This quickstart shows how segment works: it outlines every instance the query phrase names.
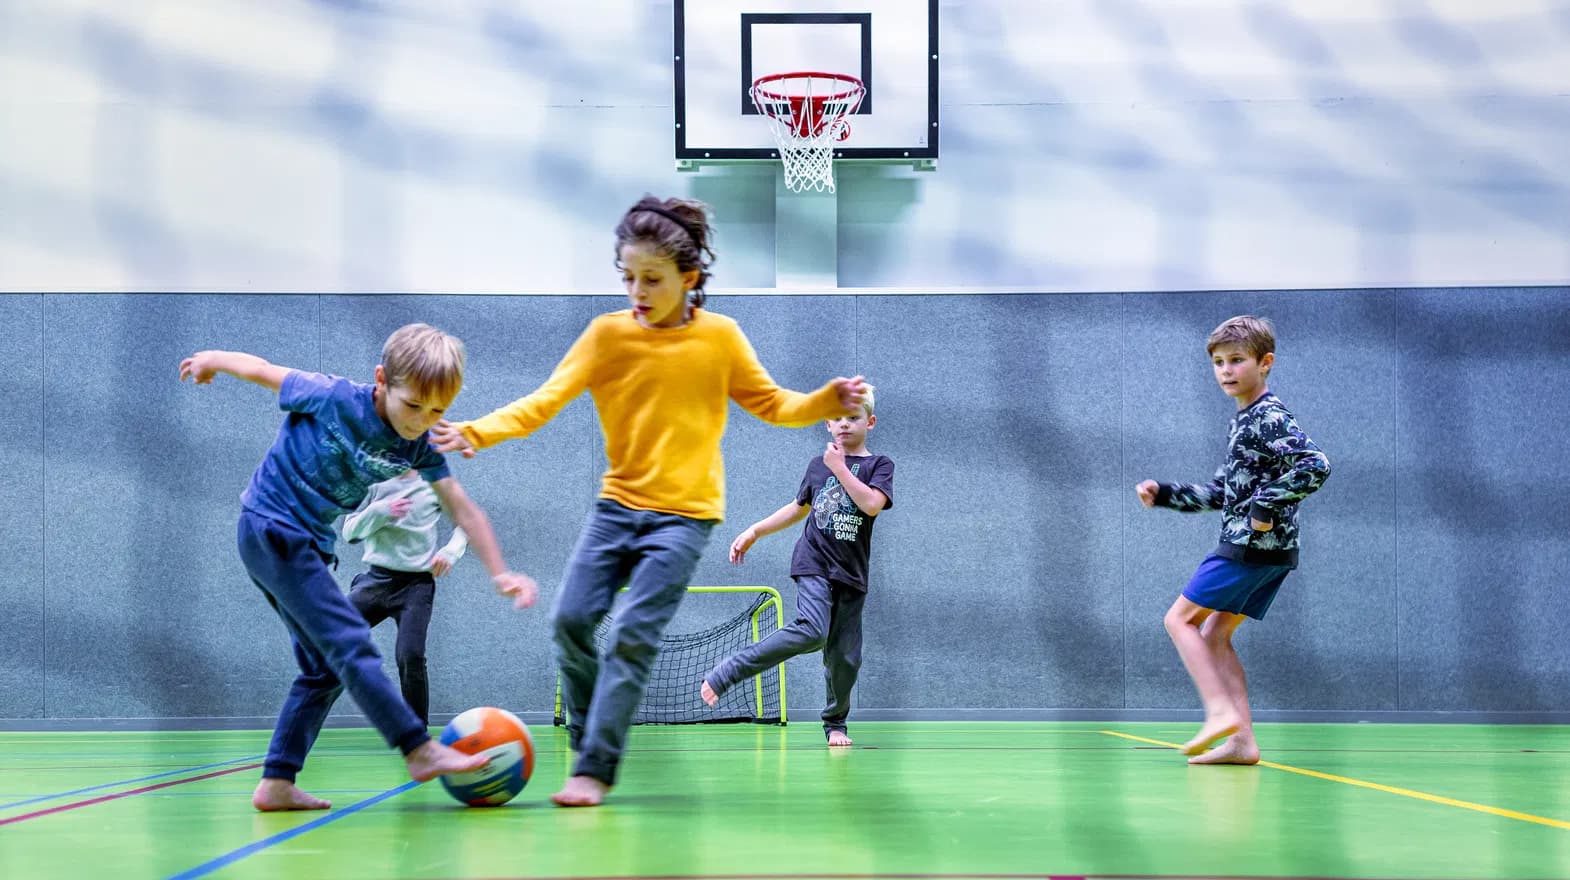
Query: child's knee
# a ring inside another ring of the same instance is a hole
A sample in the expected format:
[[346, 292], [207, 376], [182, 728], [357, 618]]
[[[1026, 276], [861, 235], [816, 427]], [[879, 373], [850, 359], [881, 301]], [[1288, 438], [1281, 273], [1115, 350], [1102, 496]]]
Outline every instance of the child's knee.
[[582, 609], [558, 608], [554, 611], [552, 620], [557, 643], [576, 642], [586, 642], [592, 638], [592, 634], [599, 621], [599, 616]]
[[1232, 637], [1235, 630], [1231, 627], [1216, 625], [1214, 617], [1204, 626], [1200, 628], [1201, 636], [1208, 646], [1219, 651], [1232, 650]]
[[794, 630], [801, 642], [804, 651], [819, 651], [824, 649], [827, 642], [827, 628], [816, 622], [804, 617], [799, 617], [791, 625], [790, 629]]
[[636, 668], [645, 669], [651, 668], [658, 652], [659, 642], [658, 634], [647, 633], [637, 630], [622, 629], [613, 635], [614, 643], [610, 652]]
[[1201, 606], [1184, 596], [1180, 596], [1172, 605], [1166, 613], [1163, 620], [1164, 625], [1169, 633], [1174, 634], [1181, 632], [1182, 626], [1194, 629], [1201, 627], [1212, 614], [1211, 610]]
[[825, 665], [832, 669], [836, 668], [854, 672], [859, 670], [861, 663], [860, 651], [852, 653], [844, 653], [832, 654], [825, 657]]
[[336, 682], [346, 676], [351, 676], [371, 668], [381, 668], [382, 656], [366, 630], [366, 638], [343, 640], [329, 646], [325, 659], [327, 668], [321, 673]]
[[325, 670], [319, 673], [298, 676], [295, 684], [315, 693], [317, 699], [332, 701], [336, 700], [344, 690], [344, 685], [340, 678], [331, 672]]

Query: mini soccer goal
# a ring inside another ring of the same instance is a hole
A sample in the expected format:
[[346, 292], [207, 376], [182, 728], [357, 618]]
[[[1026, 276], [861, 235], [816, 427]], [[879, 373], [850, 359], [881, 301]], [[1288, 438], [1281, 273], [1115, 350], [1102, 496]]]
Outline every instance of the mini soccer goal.
[[[783, 605], [778, 591], [765, 586], [692, 586], [663, 638], [643, 699], [634, 718], [634, 724], [752, 723], [785, 725], [786, 721], [784, 664], [768, 668], [748, 681], [736, 683], [713, 708], [702, 702], [699, 689], [704, 676], [722, 660], [784, 627]], [[615, 614], [614, 608], [595, 630], [596, 649], [602, 657]], [[558, 671], [555, 696], [554, 725], [566, 724], [560, 675]]]

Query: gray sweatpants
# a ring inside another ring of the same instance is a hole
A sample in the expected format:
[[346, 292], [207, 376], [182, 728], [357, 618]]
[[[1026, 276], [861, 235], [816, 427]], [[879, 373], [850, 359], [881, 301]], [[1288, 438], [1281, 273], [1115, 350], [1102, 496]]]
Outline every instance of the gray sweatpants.
[[[552, 613], [570, 746], [578, 755], [573, 774], [591, 776], [609, 785], [614, 784], [630, 726], [645, 689], [665, 629], [686, 594], [686, 587], [716, 522], [626, 507], [608, 499], [598, 498], [569, 561]], [[595, 645], [594, 631], [624, 584], [628, 590], [609, 633], [602, 657]]]
[[862, 633], [862, 614], [866, 593], [845, 584], [814, 576], [794, 577], [798, 587], [796, 619], [792, 623], [720, 663], [704, 679], [717, 694], [795, 655], [822, 650], [827, 700], [822, 716], [825, 732], [845, 730], [850, 707], [850, 693], [856, 681], [861, 663]]

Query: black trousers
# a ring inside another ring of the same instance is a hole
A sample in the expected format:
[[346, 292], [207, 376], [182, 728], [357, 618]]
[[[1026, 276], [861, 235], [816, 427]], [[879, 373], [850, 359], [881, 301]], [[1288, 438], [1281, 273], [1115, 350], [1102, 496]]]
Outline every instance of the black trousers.
[[821, 715], [826, 735], [834, 731], [845, 732], [850, 706], [850, 695], [859, 673], [863, 640], [862, 615], [867, 593], [850, 585], [815, 576], [797, 576], [797, 617], [792, 623], [719, 663], [704, 679], [716, 693], [723, 693], [736, 684], [797, 655], [822, 650], [827, 704]]
[[349, 599], [372, 628], [390, 617], [394, 620], [397, 631], [395, 655], [404, 700], [423, 723], [429, 725], [429, 691], [426, 656], [426, 643], [435, 590], [434, 577], [428, 572], [408, 572], [391, 570], [372, 565], [369, 571], [357, 575], [352, 581]]

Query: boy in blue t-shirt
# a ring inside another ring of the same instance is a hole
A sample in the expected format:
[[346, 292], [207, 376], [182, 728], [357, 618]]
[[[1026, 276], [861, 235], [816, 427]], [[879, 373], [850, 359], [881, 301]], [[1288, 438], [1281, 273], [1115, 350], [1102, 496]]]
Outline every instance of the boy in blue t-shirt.
[[796, 621], [718, 664], [703, 680], [699, 694], [712, 707], [730, 687], [794, 656], [822, 649], [828, 702], [821, 716], [829, 747], [851, 746], [846, 724], [850, 707], [850, 694], [859, 673], [862, 642], [862, 613], [867, 591], [871, 532], [878, 513], [892, 507], [894, 464], [890, 458], [867, 452], [867, 433], [875, 426], [874, 387], [865, 385], [864, 411], [829, 419], [826, 424], [831, 437], [823, 456], [811, 460], [794, 500], [742, 532], [731, 545], [729, 560], [739, 565], [757, 538], [782, 530], [813, 514], [794, 547], [790, 572], [798, 587]]
[[532, 579], [507, 569], [486, 515], [470, 500], [426, 437], [461, 388], [465, 355], [461, 341], [425, 324], [401, 327], [386, 341], [373, 385], [282, 367], [241, 352], [202, 351], [180, 362], [180, 378], [206, 385], [223, 372], [275, 391], [288, 417], [242, 496], [237, 545], [246, 570], [290, 631], [300, 672], [285, 699], [252, 802], [257, 810], [328, 809], [332, 804], [298, 789], [294, 781], [334, 701], [345, 688], [384, 738], [403, 753], [411, 778], [420, 781], [484, 766], [486, 757], [466, 755], [435, 741], [383, 671], [368, 625], [339, 587], [327, 566], [334, 558], [334, 520], [357, 507], [371, 485], [412, 469], [428, 482], [455, 523], [467, 532], [500, 593], [513, 596], [517, 607], [532, 605], [537, 591]]

